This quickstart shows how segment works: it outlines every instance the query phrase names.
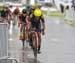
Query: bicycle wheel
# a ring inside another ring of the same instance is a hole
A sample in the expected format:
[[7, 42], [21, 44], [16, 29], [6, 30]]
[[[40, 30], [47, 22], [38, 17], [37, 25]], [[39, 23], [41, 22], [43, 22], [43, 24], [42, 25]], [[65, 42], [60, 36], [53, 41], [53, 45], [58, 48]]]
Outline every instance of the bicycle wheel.
[[38, 51], [37, 46], [37, 38], [35, 34], [33, 34], [32, 37], [33, 46], [34, 58], [37, 59], [37, 49]]
[[25, 40], [22, 40], [22, 45], [24, 50]]
[[22, 44], [23, 42], [22, 46], [23, 44], [23, 48], [24, 50], [25, 42], [25, 25], [23, 25], [23, 31], [22, 31], [23, 33]]

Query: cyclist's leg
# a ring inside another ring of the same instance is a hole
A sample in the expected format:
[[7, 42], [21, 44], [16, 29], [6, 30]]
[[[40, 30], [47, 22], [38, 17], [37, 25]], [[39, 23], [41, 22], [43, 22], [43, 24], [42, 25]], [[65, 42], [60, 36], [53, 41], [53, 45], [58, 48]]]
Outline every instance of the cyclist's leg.
[[32, 46], [32, 33], [31, 29], [28, 33], [29, 43], [30, 46]]
[[10, 22], [9, 18], [5, 18], [8, 19], [8, 23], [10, 26]]
[[23, 30], [22, 22], [20, 25], [20, 35], [19, 39], [22, 40], [22, 35], [23, 37], [22, 28]]
[[33, 36], [35, 39], [33, 42], [33, 46], [38, 48], [37, 38], [38, 36], [37, 37], [37, 32], [35, 31], [33, 31]]
[[8, 23], [10, 26], [11, 22], [11, 16], [9, 14], [7, 18], [8, 19]]
[[40, 52], [41, 44], [41, 26], [38, 26], [37, 28], [38, 40], [38, 53], [42, 53]]
[[13, 26], [17, 25], [16, 24], [16, 15], [14, 13], [13, 18]]
[[18, 17], [18, 15], [15, 15], [15, 25], [17, 25]]
[[28, 29], [26, 24], [26, 37], [25, 35], [26, 38], [27, 43], [29, 41], [28, 30]]
[[38, 51], [40, 54], [41, 42], [41, 32], [38, 32]]

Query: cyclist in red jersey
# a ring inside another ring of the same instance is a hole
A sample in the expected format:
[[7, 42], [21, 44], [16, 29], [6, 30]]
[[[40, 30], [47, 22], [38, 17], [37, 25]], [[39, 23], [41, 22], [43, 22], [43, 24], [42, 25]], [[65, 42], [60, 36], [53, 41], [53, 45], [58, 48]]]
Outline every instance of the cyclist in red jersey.
[[16, 25], [18, 20], [18, 16], [20, 12], [20, 10], [18, 6], [17, 5], [13, 12], [12, 15], [13, 13], [13, 25]]

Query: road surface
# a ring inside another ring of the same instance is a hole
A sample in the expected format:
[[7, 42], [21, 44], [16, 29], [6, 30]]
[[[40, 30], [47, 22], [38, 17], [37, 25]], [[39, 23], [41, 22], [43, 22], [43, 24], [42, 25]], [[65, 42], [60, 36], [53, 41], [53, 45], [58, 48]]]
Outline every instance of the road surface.
[[[42, 36], [42, 43], [41, 52], [43, 53], [39, 54], [38, 53], [38, 58], [37, 63], [75, 63], [75, 27], [73, 27], [67, 24], [65, 24], [64, 20], [60, 18], [48, 17], [47, 16], [45, 20], [46, 22], [46, 27], [45, 34], [46, 35]], [[24, 50], [22, 50], [22, 43], [19, 39], [19, 28], [16, 26], [14, 29], [11, 25], [11, 29], [9, 31], [9, 53], [10, 57], [12, 57], [18, 60], [18, 63], [35, 63], [34, 60], [33, 52], [29, 46], [27, 45], [29, 44], [26, 45]]]

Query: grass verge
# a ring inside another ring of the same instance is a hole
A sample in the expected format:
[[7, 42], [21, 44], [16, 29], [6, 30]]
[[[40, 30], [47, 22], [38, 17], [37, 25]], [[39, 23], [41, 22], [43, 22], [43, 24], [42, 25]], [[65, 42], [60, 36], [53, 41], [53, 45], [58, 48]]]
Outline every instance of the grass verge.
[[64, 18], [65, 16], [65, 12], [63, 13], [58, 12], [54, 11], [53, 11], [49, 13], [49, 11], [47, 14], [47, 11], [43, 11], [43, 14], [51, 17], [59, 17]]

